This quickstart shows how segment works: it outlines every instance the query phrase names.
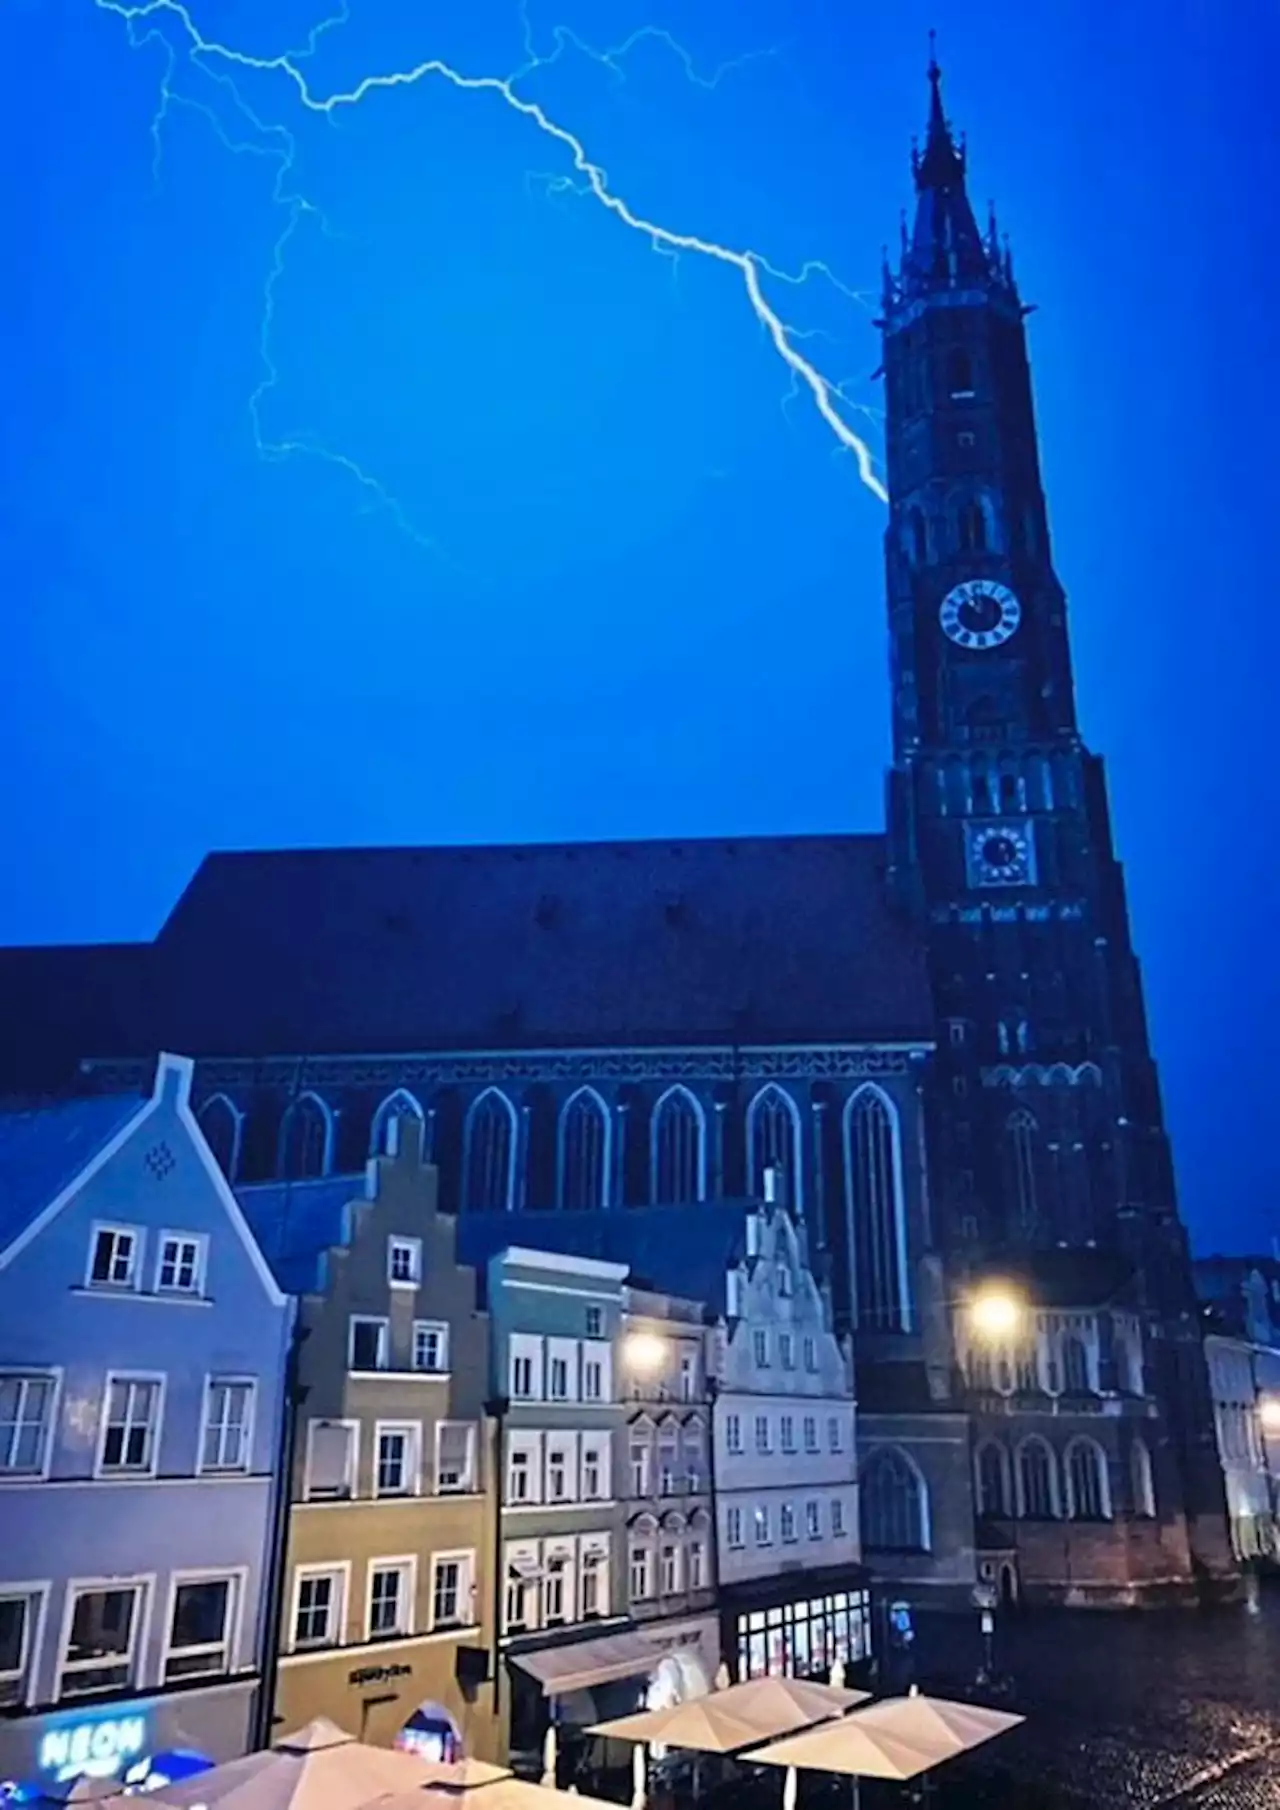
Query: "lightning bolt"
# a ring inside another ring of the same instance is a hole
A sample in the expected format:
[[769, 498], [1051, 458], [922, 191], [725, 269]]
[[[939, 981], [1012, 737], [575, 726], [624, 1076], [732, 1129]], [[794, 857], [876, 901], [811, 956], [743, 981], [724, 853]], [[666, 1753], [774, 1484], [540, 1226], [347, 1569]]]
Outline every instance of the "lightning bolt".
[[[296, 142], [286, 127], [264, 123], [235, 90], [234, 70], [284, 77], [304, 112], [333, 123], [342, 110], [356, 107], [371, 96], [441, 80], [459, 91], [492, 96], [567, 153], [577, 180], [566, 173], [546, 180], [550, 191], [581, 193], [667, 258], [694, 255], [734, 270], [766, 339], [789, 372], [791, 393], [806, 392], [837, 443], [836, 451], [853, 457], [859, 481], [883, 504], [889, 501], [870, 446], [845, 419], [848, 412], [868, 412], [850, 401], [842, 384], [830, 381], [799, 346], [811, 336], [787, 324], [765, 294], [765, 279], [797, 287], [818, 276], [847, 298], [865, 306], [870, 298], [837, 279], [826, 264], [810, 259], [795, 273], [780, 269], [754, 250], [742, 250], [647, 219], [611, 188], [605, 168], [589, 155], [581, 138], [549, 115], [541, 103], [516, 91], [516, 82], [555, 62], [571, 47], [622, 77], [621, 59], [642, 40], [659, 41], [679, 57], [690, 79], [708, 88], [748, 58], [721, 65], [710, 78], [699, 75], [687, 53], [665, 32], [646, 26], [610, 50], [596, 51], [563, 26], [553, 31], [555, 50], [541, 58], [534, 49], [525, 0], [520, 2], [527, 62], [511, 76], [469, 74], [434, 56], [405, 69], [363, 76], [353, 87], [321, 96], [314, 91], [303, 66], [324, 33], [346, 21], [346, 7], [314, 28], [304, 49], [262, 56], [204, 36], [183, 0], [93, 0], [98, 9], [122, 19], [133, 46], [159, 39], [166, 56], [159, 104], [151, 127], [158, 170], [162, 128], [173, 106], [186, 105], [210, 118], [226, 148], [275, 160], [274, 199], [287, 213], [265, 282], [259, 346], [263, 375], [249, 402], [259, 455], [276, 460], [298, 455], [324, 459], [346, 472], [421, 545], [439, 551], [413, 524], [397, 500], [355, 460], [299, 432], [272, 440], [262, 430], [262, 405], [280, 382], [272, 350], [277, 294], [289, 245], [308, 220], [327, 230], [323, 214], [295, 185]], [[158, 25], [162, 18], [176, 23], [185, 41], [187, 61], [229, 92], [238, 115], [259, 135], [256, 141], [233, 139], [210, 109], [177, 94], [172, 85], [178, 53]]]

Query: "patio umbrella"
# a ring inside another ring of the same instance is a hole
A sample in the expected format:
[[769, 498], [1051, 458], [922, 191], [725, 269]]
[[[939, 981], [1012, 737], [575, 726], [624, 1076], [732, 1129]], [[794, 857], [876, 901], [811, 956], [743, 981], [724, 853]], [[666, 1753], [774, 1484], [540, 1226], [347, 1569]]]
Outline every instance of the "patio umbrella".
[[564, 1810], [572, 1804], [579, 1810], [620, 1810], [617, 1804], [520, 1780], [508, 1774], [489, 1782], [471, 1785], [434, 1782], [423, 1789], [381, 1797], [367, 1805], [367, 1810]]
[[848, 1708], [867, 1700], [868, 1694], [786, 1678], [765, 1677], [748, 1681], [664, 1710], [644, 1712], [594, 1725], [589, 1731], [605, 1737], [727, 1755], [826, 1719], [843, 1715]]
[[826, 1723], [751, 1753], [750, 1763], [896, 1780], [908, 1780], [1024, 1721], [1022, 1716], [914, 1694], [907, 1697], [881, 1700], [838, 1722]]
[[270, 1750], [252, 1753], [148, 1795], [148, 1802], [182, 1810], [306, 1810], [357, 1810], [372, 1798], [420, 1786], [432, 1765], [410, 1753], [374, 1747], [360, 1742], [323, 1717], [301, 1729], [279, 1739]]

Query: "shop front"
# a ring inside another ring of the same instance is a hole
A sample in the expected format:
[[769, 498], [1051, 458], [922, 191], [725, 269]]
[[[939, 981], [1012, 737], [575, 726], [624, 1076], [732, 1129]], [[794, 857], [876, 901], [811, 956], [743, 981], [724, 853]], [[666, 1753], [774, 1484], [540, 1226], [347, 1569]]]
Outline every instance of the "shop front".
[[554, 1732], [558, 1773], [563, 1784], [574, 1778], [588, 1748], [582, 1732], [592, 1724], [643, 1708], [650, 1683], [663, 1658], [663, 1652], [640, 1630], [620, 1626], [609, 1634], [511, 1646], [505, 1654], [510, 1698], [510, 1765], [531, 1776], [542, 1771], [548, 1733]]
[[871, 1598], [865, 1574], [843, 1567], [839, 1571], [800, 1573], [756, 1582], [729, 1593], [723, 1612], [724, 1649], [737, 1681], [769, 1675], [826, 1681], [837, 1662], [844, 1667], [847, 1682], [855, 1682], [870, 1662], [872, 1651]]
[[462, 1662], [473, 1650], [438, 1637], [408, 1638], [369, 1653], [356, 1648], [318, 1655], [293, 1654], [282, 1659], [275, 1720], [277, 1735], [324, 1716], [368, 1744], [409, 1750], [436, 1761], [470, 1757], [497, 1759], [489, 1690], [466, 1681], [485, 1674], [484, 1654], [477, 1669]]
[[251, 1746], [258, 1681], [251, 1678], [204, 1688], [120, 1701], [85, 1701], [41, 1714], [0, 1719], [0, 1802], [23, 1802], [49, 1795], [65, 1795], [68, 1785], [80, 1778], [153, 1791], [207, 1767], [242, 1755]]

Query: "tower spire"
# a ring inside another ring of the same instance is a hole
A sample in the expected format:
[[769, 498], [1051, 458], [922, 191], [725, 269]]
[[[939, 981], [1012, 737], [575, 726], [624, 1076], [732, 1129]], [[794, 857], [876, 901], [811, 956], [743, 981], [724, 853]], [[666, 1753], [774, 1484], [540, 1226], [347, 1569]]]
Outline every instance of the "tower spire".
[[942, 75], [936, 53], [936, 31], [929, 32], [929, 59], [927, 74], [930, 87], [930, 105], [924, 153], [914, 159], [914, 173], [918, 190], [963, 186], [965, 163], [963, 149], [957, 146], [944, 110], [941, 87]]

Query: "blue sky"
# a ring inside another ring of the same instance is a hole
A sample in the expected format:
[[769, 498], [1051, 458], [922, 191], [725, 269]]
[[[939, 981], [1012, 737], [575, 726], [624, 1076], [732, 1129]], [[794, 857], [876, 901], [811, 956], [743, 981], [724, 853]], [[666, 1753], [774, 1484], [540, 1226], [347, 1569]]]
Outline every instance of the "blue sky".
[[[0, 292], [5, 432], [0, 442], [0, 741], [10, 850], [0, 913], [3, 941], [148, 937], [209, 847], [869, 829], [880, 823], [888, 750], [881, 508], [810, 403], [793, 389], [748, 303], [740, 271], [697, 254], [662, 256], [575, 186], [564, 148], [492, 91], [462, 91], [436, 76], [337, 113], [307, 113], [283, 74], [186, 59], [187, 39], [174, 12], [127, 22], [91, 0], [13, 0], [0, 13], [10, 279]], [[1186, 1206], [1199, 1243], [1265, 1242], [1280, 1225], [1266, 1058], [1278, 995], [1272, 743], [1278, 150], [1269, 92], [1280, 29], [1266, 1], [1149, 8], [1070, 0], [528, 0], [532, 54], [544, 65], [514, 91], [574, 133], [637, 214], [785, 269], [822, 259], [839, 286], [820, 276], [767, 287], [771, 304], [812, 336], [798, 344], [847, 388], [850, 423], [877, 444], [874, 311], [880, 249], [908, 201], [910, 136], [924, 125], [926, 29], [936, 24], [952, 117], [970, 136], [972, 192], [995, 197], [1025, 292], [1056, 555], [1069, 596], [1085, 733], [1106, 757]], [[304, 62], [314, 93], [439, 57], [466, 75], [507, 76], [532, 61], [518, 0], [357, 1]], [[195, 0], [192, 17], [206, 37], [258, 58], [300, 46], [323, 14], [294, 0]]]

